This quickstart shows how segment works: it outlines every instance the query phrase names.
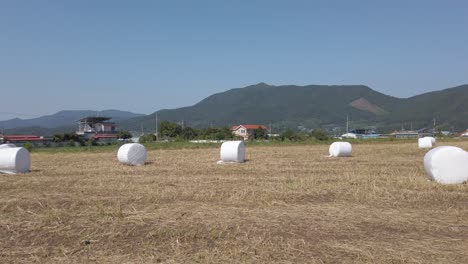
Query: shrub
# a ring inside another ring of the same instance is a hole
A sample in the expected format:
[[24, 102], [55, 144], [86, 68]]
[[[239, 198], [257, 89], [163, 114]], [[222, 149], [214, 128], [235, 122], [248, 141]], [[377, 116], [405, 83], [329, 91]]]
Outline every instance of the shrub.
[[322, 141], [324, 140], [328, 140], [329, 138], [329, 137], [326, 132], [322, 129], [318, 128], [319, 129], [314, 129], [311, 134], [311, 136], [318, 140]]
[[123, 130], [119, 130], [117, 133], [117, 137], [121, 139], [128, 139], [132, 137], [132, 134], [128, 131]]
[[24, 148], [28, 150], [30, 153], [33, 149], [33, 145], [32, 144], [28, 142], [29, 143], [25, 143], [24, 146]]
[[144, 135], [140, 136], [139, 141], [139, 143], [143, 143], [152, 142], [156, 141], [156, 136], [153, 134], [146, 134], [148, 135]]
[[67, 146], [71, 147], [75, 147], [75, 141], [71, 139], [67, 142]]

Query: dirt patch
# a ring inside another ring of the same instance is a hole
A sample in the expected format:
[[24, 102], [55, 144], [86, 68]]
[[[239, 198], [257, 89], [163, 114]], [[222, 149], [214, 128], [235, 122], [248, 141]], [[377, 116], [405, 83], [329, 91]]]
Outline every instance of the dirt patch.
[[373, 104], [364, 98], [360, 98], [351, 102], [350, 105], [351, 106], [357, 109], [364, 111], [370, 112], [375, 114], [379, 114], [386, 113], [386, 111], [378, 106], [374, 104]]

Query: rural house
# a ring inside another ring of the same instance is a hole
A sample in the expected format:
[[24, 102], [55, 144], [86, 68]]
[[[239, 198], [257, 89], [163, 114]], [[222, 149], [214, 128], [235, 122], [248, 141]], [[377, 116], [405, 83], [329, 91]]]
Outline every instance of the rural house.
[[231, 128], [232, 133], [236, 136], [243, 137], [245, 141], [246, 140], [250, 138], [254, 138], [256, 134], [256, 130], [260, 127], [262, 129], [266, 131], [267, 129], [265, 125], [240, 125], [231, 127]]
[[113, 142], [117, 140], [117, 132], [115, 128], [115, 123], [108, 121], [112, 118], [104, 117], [86, 117], [79, 120], [79, 126], [76, 134], [85, 138], [86, 139], [90, 139], [92, 138], [100, 141], [107, 142]]

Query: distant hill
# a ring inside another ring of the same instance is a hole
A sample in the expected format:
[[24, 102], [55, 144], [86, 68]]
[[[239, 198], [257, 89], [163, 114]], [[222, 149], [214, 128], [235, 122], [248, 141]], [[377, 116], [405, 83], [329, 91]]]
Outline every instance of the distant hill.
[[[159, 121], [164, 120], [175, 122], [182, 122], [186, 125], [194, 127], [227, 126], [245, 123], [271, 124], [276, 131], [287, 129], [324, 127], [330, 129], [344, 130], [347, 115], [350, 119], [352, 128], [374, 128], [381, 132], [387, 132], [403, 127], [407, 129], [414, 128], [432, 127], [434, 117], [438, 126], [447, 129], [463, 130], [468, 128], [468, 84], [439, 91], [431, 92], [407, 98], [397, 98], [383, 94], [363, 85], [315, 85], [301, 86], [289, 85], [275, 86], [262, 83], [243, 88], [236, 88], [209, 96], [193, 106], [174, 109], [166, 109], [157, 111]], [[73, 131], [76, 127], [76, 120], [84, 116], [96, 115], [97, 111], [62, 111], [53, 115], [27, 120], [16, 119], [0, 122], [0, 126], [18, 133], [26, 131], [37, 131], [37, 134], [52, 133], [58, 131]], [[114, 110], [98, 112], [99, 116], [108, 116], [113, 118], [117, 123], [118, 128], [133, 131], [143, 131], [147, 132], [155, 130], [155, 113], [148, 115], [144, 115]]]
[[388, 117], [381, 121], [385, 123], [392, 124], [404, 123], [407, 124], [411, 122], [418, 127], [432, 127], [434, 117], [436, 120], [437, 125], [447, 129], [455, 128], [455, 130], [463, 130], [468, 128], [468, 85], [462, 85], [457, 87], [426, 93], [405, 99], [403, 101]]
[[144, 114], [138, 114], [124, 111], [116, 110], [92, 111], [94, 110], [63, 110], [65, 111], [60, 111], [54, 114], [30, 119], [21, 119], [17, 118], [4, 121], [0, 121], [0, 129], [2, 129], [9, 134], [26, 134], [49, 135], [56, 132], [69, 131], [74, 131], [77, 127], [77, 120], [86, 116], [100, 116], [111, 117], [113, 121], [120, 121], [141, 116]]
[[[310, 128], [321, 127], [344, 127], [347, 114], [353, 127], [374, 127], [381, 131], [388, 131], [402, 127], [411, 128], [432, 127], [433, 118], [437, 118], [437, 124], [448, 129], [454, 126], [460, 130], [468, 127], [468, 85], [427, 93], [409, 98], [398, 98], [379, 93], [364, 85], [335, 85], [331, 86], [319, 85], [297, 86], [292, 85], [274, 86], [262, 83], [243, 88], [237, 88], [209, 96], [193, 106], [169, 110], [168, 109], [157, 111], [159, 120], [166, 120], [174, 122], [183, 122], [189, 126], [200, 127], [232, 125], [244, 123], [252, 123], [267, 124], [271, 122], [276, 129], [297, 128], [298, 126]], [[150, 115], [134, 118], [119, 122], [122, 127], [129, 129], [143, 127], [147, 130], [154, 130], [155, 124], [155, 113]]]
[[[271, 122], [278, 126], [287, 127], [293, 127], [300, 125], [311, 127], [316, 127], [326, 124], [334, 123], [341, 124], [348, 114], [359, 120], [374, 120], [379, 116], [395, 110], [395, 105], [399, 103], [401, 99], [382, 94], [362, 85], [325, 86], [321, 85], [297, 86], [290, 85], [284, 86], [273, 86], [263, 83], [242, 88], [238, 88], [209, 96], [193, 106], [169, 110], [161, 110], [157, 112], [160, 120], [178, 121], [184, 121], [187, 125], [196, 127], [219, 126], [247, 123], [259, 123], [266, 124]], [[120, 122], [121, 126], [128, 128], [137, 127], [142, 124], [146, 127], [155, 127], [155, 114], [147, 116], [135, 118]], [[362, 108], [351, 105], [355, 100]], [[362, 110], [363, 106], [373, 110]]]

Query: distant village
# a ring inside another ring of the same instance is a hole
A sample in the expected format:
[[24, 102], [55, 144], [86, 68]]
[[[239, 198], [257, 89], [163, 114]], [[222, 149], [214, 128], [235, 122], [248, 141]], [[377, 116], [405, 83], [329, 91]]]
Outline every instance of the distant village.
[[[114, 144], [120, 142], [141, 142], [142, 136], [149, 136], [143, 134], [136, 136], [127, 132], [123, 134], [116, 128], [116, 124], [111, 121], [111, 117], [104, 117], [88, 116], [78, 120], [78, 128], [74, 133], [51, 137], [46, 137], [38, 135], [8, 135], [0, 134], [0, 143], [11, 143], [19, 146], [23, 146], [29, 144], [35, 147], [51, 147], [76, 146], [90, 144], [97, 145]], [[217, 133], [215, 137], [202, 137], [196, 138], [192, 129], [190, 136], [183, 136], [184, 140], [189, 140], [195, 143], [212, 142], [217, 140], [230, 139], [240, 139], [246, 141], [256, 139], [271, 139], [280, 138], [284, 140], [283, 134], [273, 133], [272, 129], [263, 124], [240, 124], [229, 127], [229, 131], [217, 131], [211, 127], [212, 132]], [[436, 128], [424, 128], [417, 130], [407, 130], [401, 129], [388, 134], [379, 134], [372, 130], [363, 128], [361, 129], [352, 129], [343, 134], [326, 133], [330, 138], [343, 139], [367, 139], [390, 138], [400, 139], [417, 138], [432, 136], [468, 137], [468, 129], [460, 133], [456, 133], [451, 131], [437, 131]], [[166, 141], [171, 139], [171, 134], [161, 135], [159, 131], [149, 135], [153, 139], [149, 141], [163, 140]], [[180, 129], [181, 135], [184, 129]]]

